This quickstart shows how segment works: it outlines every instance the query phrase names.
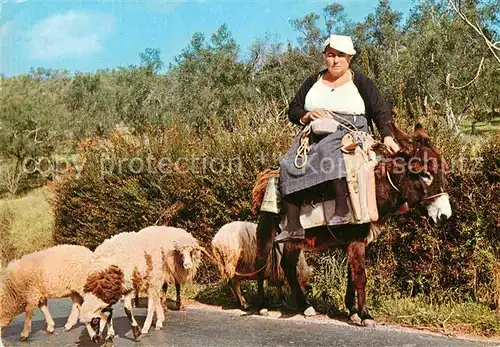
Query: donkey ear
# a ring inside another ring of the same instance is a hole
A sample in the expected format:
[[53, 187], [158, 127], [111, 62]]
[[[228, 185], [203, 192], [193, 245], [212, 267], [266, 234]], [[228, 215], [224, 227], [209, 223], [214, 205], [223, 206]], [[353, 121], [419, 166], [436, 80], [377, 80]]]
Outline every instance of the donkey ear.
[[404, 132], [398, 128], [397, 128], [395, 124], [392, 121], [388, 123], [394, 138], [400, 145], [401, 147], [406, 148], [410, 146], [412, 141], [410, 137]]
[[429, 141], [429, 137], [420, 122], [415, 125], [414, 131], [413, 138], [418, 141]]

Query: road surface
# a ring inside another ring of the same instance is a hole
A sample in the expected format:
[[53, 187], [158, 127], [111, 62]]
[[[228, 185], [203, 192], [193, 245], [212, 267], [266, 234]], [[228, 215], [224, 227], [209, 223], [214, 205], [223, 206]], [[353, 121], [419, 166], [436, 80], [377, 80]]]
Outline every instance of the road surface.
[[[216, 308], [198, 307], [188, 307], [185, 312], [167, 311], [163, 331], [152, 331], [138, 343], [134, 342], [128, 321], [120, 303], [114, 310], [116, 336], [113, 341], [114, 347], [141, 346], [236, 346], [240, 347], [255, 346], [348, 346], [393, 347], [476, 346], [500, 346], [500, 342], [456, 339], [428, 333], [417, 332], [380, 326], [373, 329], [358, 327], [330, 319], [308, 319], [298, 316], [291, 318], [273, 318], [250, 315], [238, 310], [223, 310]], [[91, 342], [84, 326], [79, 324], [69, 332], [63, 332], [63, 327], [70, 309], [70, 300], [51, 300], [48, 305], [56, 324], [56, 331], [51, 335], [47, 335], [42, 315], [38, 309], [34, 318], [32, 334], [27, 342], [19, 342], [19, 334], [22, 328], [24, 317], [20, 315], [1, 333], [4, 346], [40, 347], [51, 346], [99, 346]], [[145, 308], [136, 308], [134, 311], [140, 325], [144, 321], [146, 313]]]

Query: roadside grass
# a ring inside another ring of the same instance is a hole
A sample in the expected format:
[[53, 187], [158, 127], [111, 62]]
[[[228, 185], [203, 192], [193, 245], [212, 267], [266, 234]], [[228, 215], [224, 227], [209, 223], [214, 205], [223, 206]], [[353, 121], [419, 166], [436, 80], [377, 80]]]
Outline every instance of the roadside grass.
[[[386, 294], [391, 288], [386, 288], [383, 295], [374, 290], [373, 283], [368, 283], [367, 302], [371, 313], [377, 322], [387, 324], [393, 324], [453, 335], [475, 335], [500, 338], [500, 312], [496, 312], [485, 305], [471, 302], [455, 302], [451, 299], [446, 299], [437, 293], [432, 294], [436, 300], [428, 296], [405, 297], [393, 290], [394, 294]], [[319, 254], [313, 265], [314, 269], [314, 277], [311, 282], [312, 290], [308, 295], [309, 301], [319, 314], [326, 315], [333, 319], [344, 321], [348, 320], [348, 312], [344, 304], [344, 297], [346, 286], [346, 276], [347, 266], [345, 257], [338, 251], [330, 251]], [[182, 286], [182, 294], [183, 300], [194, 301], [209, 305], [220, 306], [224, 309], [237, 308], [236, 301], [226, 281], [221, 281], [205, 285], [195, 283]], [[265, 293], [266, 307], [271, 310], [280, 310], [284, 315], [301, 314], [296, 311], [293, 300], [288, 289], [284, 289], [284, 297], [280, 298], [275, 288], [265, 286]], [[241, 286], [243, 295], [252, 307], [257, 307], [257, 286], [255, 281], [244, 281]], [[175, 289], [171, 286], [167, 294], [171, 298], [175, 298]]]
[[1, 263], [4, 267], [10, 260], [22, 257], [23, 255], [49, 247], [53, 245], [52, 237], [53, 231], [53, 215], [48, 200], [49, 190], [45, 187], [30, 191], [27, 195], [12, 197], [6, 197], [0, 200], [0, 234], [1, 242], [0, 251]]
[[477, 122], [474, 127], [475, 129], [474, 134], [472, 131], [472, 122], [469, 120], [464, 121], [461, 126], [463, 133], [464, 139], [470, 142], [475, 142], [479, 141], [484, 140], [485, 137], [490, 136], [497, 132], [500, 132], [500, 117], [495, 117], [489, 121]]
[[434, 304], [430, 303], [428, 298], [420, 297], [415, 297], [407, 298], [395, 296], [385, 296], [377, 299], [377, 304], [372, 308], [372, 313], [378, 321], [392, 324], [396, 324], [413, 327], [424, 328], [450, 334], [472, 334], [481, 335], [489, 337], [496, 337], [500, 336], [500, 313], [493, 311], [487, 306], [471, 302], [459, 303], [450, 301], [440, 304]]

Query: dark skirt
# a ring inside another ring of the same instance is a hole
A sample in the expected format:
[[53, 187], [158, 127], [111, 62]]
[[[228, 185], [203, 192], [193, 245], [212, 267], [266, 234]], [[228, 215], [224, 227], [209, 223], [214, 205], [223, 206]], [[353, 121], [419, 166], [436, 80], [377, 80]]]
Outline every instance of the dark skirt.
[[[336, 132], [326, 135], [322, 135], [310, 134], [310, 148], [307, 157], [306, 164], [301, 168], [297, 168], [294, 163], [297, 151], [300, 145], [300, 140], [304, 129], [295, 138], [293, 144], [280, 163], [280, 183], [279, 188], [282, 197], [301, 191], [320, 184], [324, 182], [346, 177], [346, 171], [342, 153], [341, 152], [341, 139], [349, 131], [340, 125]], [[342, 117], [349, 122], [342, 121], [342, 124], [347, 125], [351, 123], [360, 131], [369, 131], [368, 127], [367, 120], [364, 116], [349, 116], [343, 115]], [[303, 164], [300, 159], [297, 164]]]

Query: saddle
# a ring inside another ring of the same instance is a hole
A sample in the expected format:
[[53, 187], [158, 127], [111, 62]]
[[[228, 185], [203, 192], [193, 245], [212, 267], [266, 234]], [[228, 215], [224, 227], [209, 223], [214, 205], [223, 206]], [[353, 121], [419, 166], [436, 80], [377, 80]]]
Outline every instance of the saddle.
[[[343, 157], [345, 164], [347, 176], [346, 177], [349, 193], [349, 198], [348, 202], [353, 218], [352, 224], [362, 224], [377, 221], [379, 216], [376, 203], [375, 180], [374, 169], [377, 164], [376, 155], [372, 148], [377, 143], [370, 134], [360, 131], [351, 131], [344, 136], [341, 140]], [[311, 203], [306, 203], [301, 206], [301, 214], [300, 219], [302, 227], [306, 229], [326, 225], [328, 221], [334, 216], [335, 206], [335, 199]], [[270, 177], [260, 210], [275, 213], [279, 213], [279, 198], [278, 179], [274, 177]]]

